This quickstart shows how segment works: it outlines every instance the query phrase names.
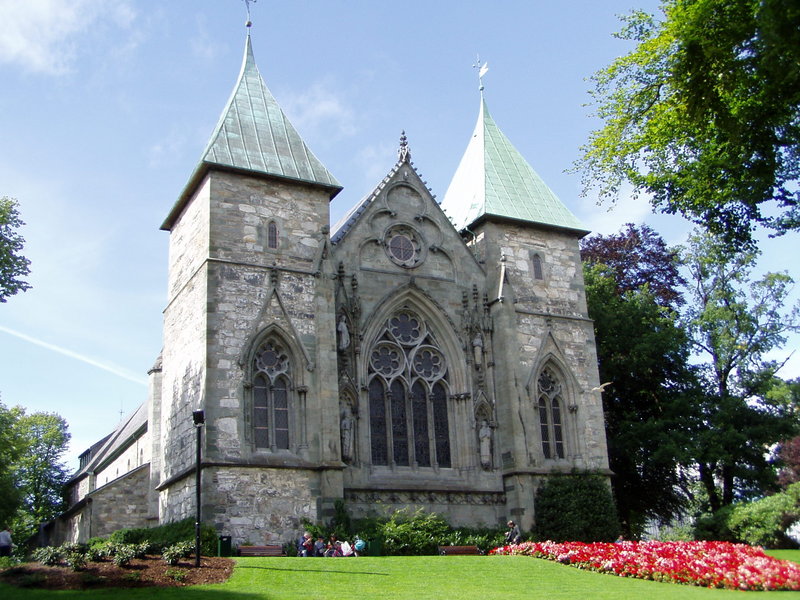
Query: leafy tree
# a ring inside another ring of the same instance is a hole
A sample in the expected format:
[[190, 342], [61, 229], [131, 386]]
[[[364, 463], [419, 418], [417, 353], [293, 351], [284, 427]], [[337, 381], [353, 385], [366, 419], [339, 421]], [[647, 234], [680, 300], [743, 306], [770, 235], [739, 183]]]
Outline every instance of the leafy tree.
[[24, 451], [15, 464], [15, 478], [23, 496], [23, 511], [37, 523], [49, 520], [58, 515], [64, 509], [63, 489], [68, 477], [67, 468], [63, 461], [63, 456], [67, 448], [70, 437], [66, 421], [60, 416], [54, 413], [34, 413], [30, 415], [21, 415], [17, 423], [17, 429], [22, 440]]
[[0, 527], [9, 522], [11, 518], [21, 504], [21, 495], [15, 483], [14, 472], [14, 466], [22, 452], [22, 444], [16, 426], [21, 411], [17, 408], [7, 409], [0, 401]]
[[683, 256], [690, 275], [692, 298], [685, 313], [685, 321], [695, 351], [701, 360], [700, 371], [704, 389], [701, 424], [695, 436], [695, 453], [700, 480], [707, 492], [710, 506], [713, 511], [732, 503], [736, 497], [761, 493], [774, 482], [775, 474], [766, 457], [769, 446], [798, 433], [795, 407], [776, 391], [783, 383], [774, 375], [781, 366], [764, 358], [767, 353], [783, 346], [788, 332], [797, 331], [799, 307], [783, 308], [793, 280], [786, 273], [768, 273], [755, 282], [749, 277], [758, 255], [752, 250], [735, 251], [718, 238], [707, 234], [694, 234]]
[[598, 186], [601, 198], [616, 198], [628, 183], [636, 194], [648, 194], [655, 209], [680, 214], [724, 237], [726, 242], [749, 242], [754, 225], [764, 225], [779, 232], [800, 229], [800, 195], [796, 186], [800, 169], [800, 4], [791, 0], [664, 0], [662, 21], [638, 10], [623, 18], [624, 28], [616, 36], [636, 43], [636, 48], [593, 76], [595, 88], [591, 94], [603, 127], [592, 133], [577, 166], [583, 171], [585, 191]]
[[781, 443], [776, 453], [780, 467], [778, 475], [778, 483], [783, 489], [789, 485], [800, 482], [800, 436], [797, 436]]
[[6, 302], [9, 297], [21, 291], [27, 291], [31, 286], [22, 279], [29, 274], [30, 261], [21, 254], [24, 244], [24, 238], [16, 232], [24, 223], [19, 216], [18, 203], [14, 198], [0, 197], [0, 302]]
[[581, 258], [586, 263], [605, 265], [611, 272], [619, 295], [642, 289], [646, 284], [650, 292], [661, 306], [675, 308], [684, 303], [680, 287], [686, 283], [679, 270], [678, 249], [669, 249], [662, 237], [647, 225], [637, 226], [629, 222], [620, 233], [606, 236], [596, 235], [581, 240], [580, 247]]
[[615, 274], [604, 266], [587, 264], [584, 269], [589, 313], [594, 321], [601, 381], [612, 382], [603, 392], [603, 399], [610, 466], [615, 475], [612, 482], [618, 512], [627, 536], [639, 536], [647, 519], [666, 521], [680, 513], [686, 502], [686, 479], [679, 465], [689, 463], [690, 456], [685, 452], [690, 446], [696, 407], [695, 386], [692, 371], [688, 368], [689, 346], [685, 334], [675, 323], [675, 312], [662, 306], [646, 284], [639, 288], [620, 293]]

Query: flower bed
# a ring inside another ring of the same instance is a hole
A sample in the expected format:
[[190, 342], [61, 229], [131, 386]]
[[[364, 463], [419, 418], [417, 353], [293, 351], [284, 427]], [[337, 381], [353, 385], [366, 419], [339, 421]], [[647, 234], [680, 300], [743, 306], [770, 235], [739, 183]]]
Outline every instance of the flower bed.
[[766, 556], [761, 548], [725, 542], [648, 542], [593, 543], [569, 542], [564, 543], [544, 542], [537, 543], [531, 542], [495, 548], [490, 555], [525, 555], [556, 561], [576, 567], [620, 576], [709, 587], [745, 590], [800, 590], [800, 565]]

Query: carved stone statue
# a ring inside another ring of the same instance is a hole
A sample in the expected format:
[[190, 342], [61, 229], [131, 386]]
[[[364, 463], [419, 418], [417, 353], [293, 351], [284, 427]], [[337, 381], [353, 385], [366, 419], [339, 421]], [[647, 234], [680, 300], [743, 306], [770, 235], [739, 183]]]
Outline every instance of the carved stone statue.
[[348, 404], [344, 404], [341, 414], [340, 428], [341, 438], [341, 444], [342, 460], [350, 463], [353, 459], [353, 453], [354, 431], [355, 420]]
[[491, 447], [492, 443], [492, 431], [488, 422], [485, 418], [482, 422], [478, 433], [480, 445], [480, 454], [481, 466], [485, 469], [490, 469], [492, 465], [492, 451]]
[[338, 334], [339, 336], [338, 347], [340, 350], [344, 350], [348, 348], [350, 344], [350, 336], [346, 319], [344, 315], [342, 315], [339, 320], [337, 327]]
[[472, 341], [474, 356], [475, 366], [480, 367], [482, 363], [483, 351], [483, 341], [480, 335], [481, 334], [477, 334]]

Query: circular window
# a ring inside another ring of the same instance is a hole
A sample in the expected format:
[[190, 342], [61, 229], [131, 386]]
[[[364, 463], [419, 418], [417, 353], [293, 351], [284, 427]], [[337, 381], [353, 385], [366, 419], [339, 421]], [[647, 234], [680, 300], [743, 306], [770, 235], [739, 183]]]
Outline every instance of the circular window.
[[418, 343], [425, 334], [425, 330], [423, 322], [415, 315], [409, 312], [402, 312], [391, 318], [388, 321], [389, 330], [396, 340], [405, 345], [413, 345]]
[[429, 381], [432, 381], [442, 377], [446, 369], [446, 362], [441, 352], [436, 348], [430, 345], [426, 345], [418, 348], [415, 353], [412, 362], [413, 368], [416, 374]]
[[405, 268], [413, 268], [421, 264], [424, 259], [424, 245], [421, 237], [414, 229], [407, 225], [395, 225], [387, 230], [384, 235], [384, 247], [389, 258], [396, 264]]
[[389, 251], [394, 258], [399, 261], [405, 262], [411, 259], [414, 253], [414, 247], [413, 243], [409, 237], [403, 234], [397, 234], [389, 241]]
[[380, 342], [373, 350], [370, 356], [370, 362], [373, 370], [387, 377], [390, 377], [401, 372], [405, 366], [405, 355], [401, 348], [396, 345], [389, 342]]

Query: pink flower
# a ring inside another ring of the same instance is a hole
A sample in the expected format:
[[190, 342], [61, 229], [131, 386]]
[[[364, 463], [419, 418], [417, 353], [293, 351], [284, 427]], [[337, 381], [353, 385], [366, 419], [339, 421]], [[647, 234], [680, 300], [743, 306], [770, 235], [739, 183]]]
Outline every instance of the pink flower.
[[624, 576], [718, 588], [753, 590], [800, 590], [800, 565], [772, 558], [764, 554], [762, 549], [740, 544], [720, 542], [625, 542], [616, 544], [604, 543], [587, 544], [578, 542], [555, 543], [549, 542], [527, 543], [496, 548], [490, 554], [520, 554], [562, 562], [575, 567]]

